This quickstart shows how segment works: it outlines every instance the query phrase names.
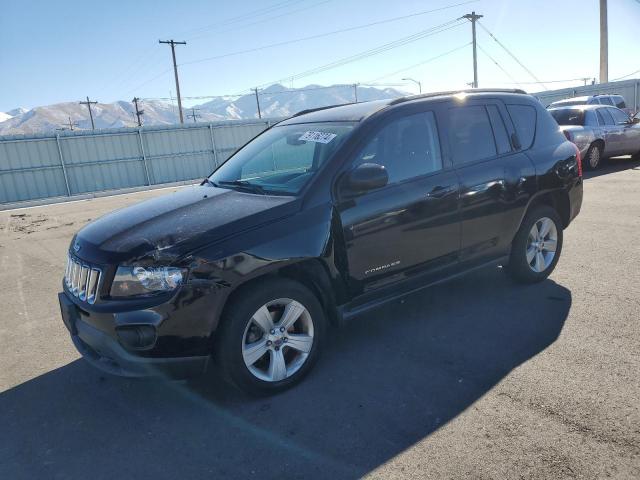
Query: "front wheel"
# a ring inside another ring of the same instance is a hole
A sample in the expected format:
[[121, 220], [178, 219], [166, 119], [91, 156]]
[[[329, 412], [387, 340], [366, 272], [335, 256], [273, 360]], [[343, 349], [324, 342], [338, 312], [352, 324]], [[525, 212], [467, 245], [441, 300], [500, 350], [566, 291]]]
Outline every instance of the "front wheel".
[[512, 243], [512, 247], [507, 272], [517, 281], [523, 283], [532, 283], [539, 282], [547, 278], [555, 268], [561, 252], [563, 240], [563, 233], [561, 221], [557, 213], [553, 208], [546, 206], [541, 206], [534, 209], [526, 215], [524, 220]]
[[301, 380], [317, 360], [324, 335], [326, 319], [323, 310], [315, 295], [300, 283], [285, 278], [271, 278], [267, 280], [255, 282], [241, 292], [225, 311], [214, 354], [219, 360], [224, 374], [241, 389], [251, 394], [266, 394], [284, 390]]

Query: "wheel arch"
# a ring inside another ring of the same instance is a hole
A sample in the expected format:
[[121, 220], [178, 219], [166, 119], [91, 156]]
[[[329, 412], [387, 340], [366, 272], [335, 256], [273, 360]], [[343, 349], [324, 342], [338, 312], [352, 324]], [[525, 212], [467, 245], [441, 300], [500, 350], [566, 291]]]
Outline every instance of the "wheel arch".
[[231, 305], [240, 298], [247, 289], [255, 288], [271, 279], [284, 278], [298, 282], [311, 291], [318, 300], [329, 322], [335, 325], [339, 322], [336, 296], [328, 270], [321, 260], [316, 258], [309, 258], [297, 262], [284, 265], [262, 273], [234, 286], [226, 295], [219, 310], [216, 326], [211, 335], [213, 341], [221, 327], [227, 312]]
[[571, 206], [568, 192], [561, 190], [550, 190], [552, 191], [543, 192], [532, 198], [523, 215], [520, 221], [520, 227], [527, 214], [535, 208], [541, 205], [546, 205], [552, 207], [558, 214], [562, 222], [562, 228], [564, 229], [569, 225], [571, 212]]

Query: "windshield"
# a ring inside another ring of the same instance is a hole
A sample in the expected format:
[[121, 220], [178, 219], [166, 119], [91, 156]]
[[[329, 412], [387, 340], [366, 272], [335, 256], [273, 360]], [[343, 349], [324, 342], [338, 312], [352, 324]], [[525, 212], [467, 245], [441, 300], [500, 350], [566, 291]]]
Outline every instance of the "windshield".
[[560, 109], [556, 110], [550, 110], [551, 115], [552, 115], [559, 125], [584, 125], [584, 111], [580, 109]]
[[254, 193], [296, 195], [313, 177], [319, 169], [337, 150], [353, 129], [356, 123], [336, 122], [328, 123], [313, 123], [277, 126], [263, 133], [241, 149], [209, 177], [209, 181], [216, 186], [250, 191]]

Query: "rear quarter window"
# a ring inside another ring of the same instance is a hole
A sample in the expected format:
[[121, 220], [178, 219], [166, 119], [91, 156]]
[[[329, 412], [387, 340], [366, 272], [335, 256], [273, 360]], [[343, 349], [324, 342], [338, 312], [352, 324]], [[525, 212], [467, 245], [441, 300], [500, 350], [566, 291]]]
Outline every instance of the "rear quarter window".
[[525, 105], [518, 105], [513, 104], [507, 105], [507, 109], [512, 120], [522, 149], [525, 150], [531, 148], [535, 136], [536, 128], [536, 122], [537, 114], [536, 110], [533, 106]]

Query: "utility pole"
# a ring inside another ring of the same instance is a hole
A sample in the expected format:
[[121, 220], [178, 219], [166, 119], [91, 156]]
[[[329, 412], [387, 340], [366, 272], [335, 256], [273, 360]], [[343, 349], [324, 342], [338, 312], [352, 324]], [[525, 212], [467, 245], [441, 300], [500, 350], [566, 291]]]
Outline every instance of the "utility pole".
[[143, 126], [142, 125], [142, 122], [141, 117], [144, 113], [144, 110], [140, 110], [137, 102], [141, 100], [137, 97], [134, 97], [132, 100], [135, 106], [135, 114], [137, 117], [137, 122], [139, 127]]
[[261, 112], [259, 98], [258, 89], [257, 87], [252, 89], [254, 92], [257, 105], [257, 111], [259, 119], [261, 119]]
[[608, 31], [607, 8], [607, 0], [600, 0], [600, 83], [604, 83], [608, 82]]
[[195, 112], [200, 111], [194, 107], [193, 106], [191, 110], [192, 112], [191, 114], [187, 114], [187, 118], [188, 117], [192, 118], [194, 123], [196, 123], [196, 119], [202, 116], [201, 115]]
[[474, 75], [473, 88], [478, 88], [477, 60], [477, 52], [476, 29], [476, 21], [483, 17], [483, 15], [476, 15], [475, 10], [471, 14], [467, 14], [460, 18], [468, 19], [472, 25], [472, 32], [473, 54], [473, 67]]
[[75, 122], [72, 122], [72, 120], [70, 116], [68, 118], [69, 124], [69, 128], [72, 132], [74, 130], [74, 126], [78, 126], [79, 125]]
[[357, 89], [358, 87], [358, 83], [355, 83], [353, 84], [354, 92], [355, 103], [358, 103], [358, 93]]
[[98, 103], [97, 101], [90, 101], [89, 97], [87, 95], [86, 100], [87, 101], [82, 102], [82, 101], [78, 103], [80, 104], [87, 105], [91, 122], [92, 130], [95, 130], [94, 120], [93, 118], [91, 106]]
[[159, 40], [159, 44], [169, 44], [171, 47], [175, 78], [177, 96], [179, 113], [180, 123], [183, 124], [184, 122], [180, 91], [178, 73], [176, 58], [175, 49], [175, 45], [186, 45], [185, 41], [178, 42], [171, 39], [172, 40], [165, 41]]

